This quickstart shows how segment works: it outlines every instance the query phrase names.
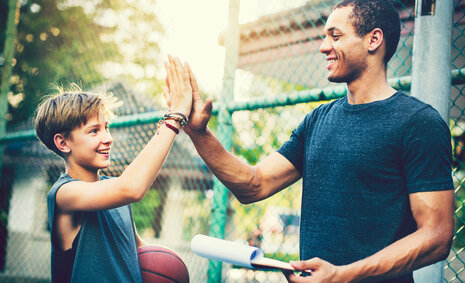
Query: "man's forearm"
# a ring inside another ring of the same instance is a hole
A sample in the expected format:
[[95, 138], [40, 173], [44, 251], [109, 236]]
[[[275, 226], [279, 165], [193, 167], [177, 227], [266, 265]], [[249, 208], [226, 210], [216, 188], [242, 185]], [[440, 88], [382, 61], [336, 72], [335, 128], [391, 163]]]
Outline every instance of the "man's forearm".
[[191, 131], [187, 132], [199, 154], [209, 168], [213, 173], [236, 197], [241, 203], [250, 203], [258, 200], [258, 196], [260, 189], [260, 179], [256, 172], [255, 168], [241, 160], [225, 149], [221, 143], [207, 127], [206, 131], [200, 133]]
[[399, 240], [373, 255], [361, 260], [345, 266], [340, 266], [340, 276], [349, 282], [372, 282], [376, 277], [376, 281], [385, 278], [391, 278], [400, 276], [419, 268], [446, 258], [449, 252], [452, 235], [448, 232], [422, 231], [421, 229]]

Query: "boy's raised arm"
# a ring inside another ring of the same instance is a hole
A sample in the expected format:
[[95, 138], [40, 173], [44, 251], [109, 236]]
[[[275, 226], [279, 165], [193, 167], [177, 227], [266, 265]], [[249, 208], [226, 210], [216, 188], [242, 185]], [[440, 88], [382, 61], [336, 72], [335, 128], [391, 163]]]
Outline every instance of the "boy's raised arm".
[[[124, 171], [119, 177], [93, 182], [77, 181], [64, 184], [58, 191], [56, 197], [57, 207], [64, 212], [94, 210], [106, 209], [116, 207], [141, 200], [156, 178], [167, 156], [176, 136], [176, 132], [173, 127], [179, 130], [181, 126], [179, 122], [172, 120], [166, 120], [165, 124], [161, 125], [158, 131], [138, 155], [135, 159]], [[188, 70], [186, 65], [183, 66], [179, 60], [169, 57], [169, 62], [165, 65], [169, 79], [170, 91], [165, 94], [165, 98], [171, 102], [171, 113], [181, 113], [187, 117], [190, 113], [192, 102], [192, 92], [189, 80]]]

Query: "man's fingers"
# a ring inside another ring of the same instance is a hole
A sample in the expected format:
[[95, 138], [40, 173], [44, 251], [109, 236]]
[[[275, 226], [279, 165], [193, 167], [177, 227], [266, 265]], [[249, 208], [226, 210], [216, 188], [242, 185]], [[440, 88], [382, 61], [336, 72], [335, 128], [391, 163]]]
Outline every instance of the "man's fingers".
[[209, 114], [211, 113], [213, 105], [213, 99], [212, 97], [208, 97], [205, 102], [204, 108], [204, 112], [208, 113]]
[[195, 76], [193, 73], [189, 64], [187, 64], [189, 73], [190, 81], [193, 92], [199, 92], [199, 90]]
[[284, 270], [282, 271], [288, 282], [298, 283], [300, 282], [304, 282], [308, 280], [304, 278], [306, 277], [302, 277], [297, 274], [294, 273], [294, 272], [286, 270]]

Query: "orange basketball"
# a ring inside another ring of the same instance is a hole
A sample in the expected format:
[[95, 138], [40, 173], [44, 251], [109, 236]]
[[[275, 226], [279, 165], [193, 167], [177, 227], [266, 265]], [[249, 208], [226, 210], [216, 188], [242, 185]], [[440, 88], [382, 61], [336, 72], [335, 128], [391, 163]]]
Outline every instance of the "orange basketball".
[[189, 283], [189, 276], [187, 267], [183, 261], [175, 252], [168, 248], [161, 246], [151, 245], [149, 246], [145, 246], [138, 248], [138, 252], [142, 276], [144, 283]]

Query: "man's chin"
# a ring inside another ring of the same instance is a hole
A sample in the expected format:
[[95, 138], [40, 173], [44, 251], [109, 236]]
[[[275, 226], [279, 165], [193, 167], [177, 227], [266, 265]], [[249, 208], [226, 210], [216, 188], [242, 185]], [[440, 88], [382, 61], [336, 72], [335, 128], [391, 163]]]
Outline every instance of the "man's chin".
[[342, 77], [329, 76], [327, 77], [328, 81], [335, 83], [344, 83], [348, 81], [346, 79]]

